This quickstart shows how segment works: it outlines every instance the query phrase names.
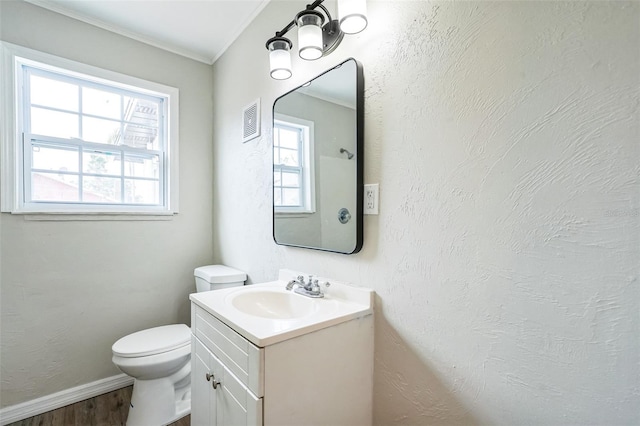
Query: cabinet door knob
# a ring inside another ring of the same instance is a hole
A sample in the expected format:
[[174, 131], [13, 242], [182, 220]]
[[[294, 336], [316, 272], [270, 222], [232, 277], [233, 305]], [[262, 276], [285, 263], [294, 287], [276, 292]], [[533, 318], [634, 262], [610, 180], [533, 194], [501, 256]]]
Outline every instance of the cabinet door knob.
[[212, 387], [213, 385], [213, 389], [217, 389], [221, 384], [220, 382], [215, 380], [214, 375], [214, 373], [206, 373], [206, 379], [207, 381], [211, 381], [213, 378]]

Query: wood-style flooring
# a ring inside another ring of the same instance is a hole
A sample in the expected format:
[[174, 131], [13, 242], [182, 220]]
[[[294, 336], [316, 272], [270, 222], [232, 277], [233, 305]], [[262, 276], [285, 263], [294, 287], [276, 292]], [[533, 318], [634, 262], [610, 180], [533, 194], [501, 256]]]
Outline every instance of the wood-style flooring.
[[[128, 413], [132, 390], [132, 386], [124, 388], [89, 399], [7, 425], [8, 426], [124, 426]], [[190, 416], [187, 416], [168, 426], [190, 426]]]

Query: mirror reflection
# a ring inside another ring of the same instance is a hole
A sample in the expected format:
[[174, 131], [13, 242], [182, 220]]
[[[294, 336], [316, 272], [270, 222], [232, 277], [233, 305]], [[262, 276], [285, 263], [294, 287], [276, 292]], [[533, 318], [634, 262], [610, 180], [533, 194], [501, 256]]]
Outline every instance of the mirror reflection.
[[363, 86], [362, 66], [352, 58], [275, 100], [273, 111], [273, 231], [275, 243], [350, 254], [359, 251], [362, 245]]

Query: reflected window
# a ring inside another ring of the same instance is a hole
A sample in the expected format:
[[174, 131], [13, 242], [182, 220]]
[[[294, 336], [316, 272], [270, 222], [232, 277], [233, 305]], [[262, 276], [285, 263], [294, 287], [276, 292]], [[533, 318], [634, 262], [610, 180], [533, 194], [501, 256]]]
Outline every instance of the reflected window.
[[274, 121], [273, 145], [274, 167], [273, 171], [274, 205], [276, 213], [315, 213], [315, 188], [313, 174], [313, 122], [283, 115], [278, 115]]

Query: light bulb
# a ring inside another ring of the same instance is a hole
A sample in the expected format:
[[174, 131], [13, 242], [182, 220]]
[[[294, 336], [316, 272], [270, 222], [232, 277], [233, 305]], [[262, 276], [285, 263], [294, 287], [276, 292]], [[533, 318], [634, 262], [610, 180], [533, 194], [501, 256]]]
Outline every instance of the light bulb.
[[365, 29], [368, 23], [367, 18], [366, 0], [338, 0], [338, 14], [340, 25], [340, 29], [347, 34], [353, 34], [358, 33]]
[[281, 80], [288, 79], [292, 74], [291, 67], [292, 69], [290, 53], [290, 49], [292, 45], [291, 41], [283, 37], [274, 37], [267, 41], [267, 47], [269, 51], [270, 69], [270, 73], [271, 77], [277, 80]]
[[295, 20], [298, 27], [298, 37], [299, 55], [302, 59], [309, 60], [314, 60], [323, 56], [323, 49], [322, 26], [324, 22], [324, 16], [319, 12], [312, 10], [305, 10], [297, 15]]

